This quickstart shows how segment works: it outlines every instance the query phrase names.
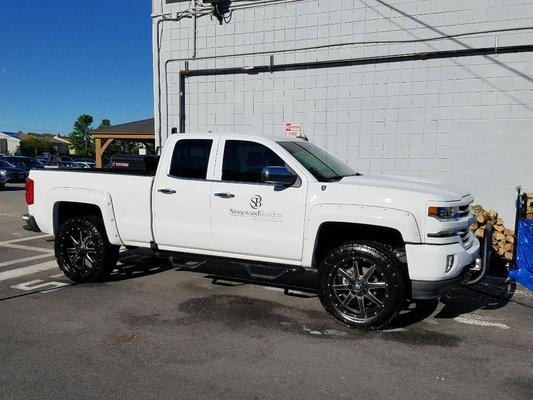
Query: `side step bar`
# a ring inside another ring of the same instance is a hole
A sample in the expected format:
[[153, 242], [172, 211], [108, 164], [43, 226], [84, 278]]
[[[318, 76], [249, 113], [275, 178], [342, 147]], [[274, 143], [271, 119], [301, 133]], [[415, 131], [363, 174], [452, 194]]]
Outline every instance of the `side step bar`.
[[[240, 260], [229, 259], [217, 257], [205, 257], [187, 254], [156, 251], [155, 256], [167, 258], [173, 267], [181, 270], [205, 272], [214, 277], [220, 279], [236, 279], [269, 283], [274, 283], [280, 279], [288, 275], [303, 275], [306, 271], [305, 267], [262, 263], [253, 263]], [[203, 271], [198, 270], [203, 269]]]

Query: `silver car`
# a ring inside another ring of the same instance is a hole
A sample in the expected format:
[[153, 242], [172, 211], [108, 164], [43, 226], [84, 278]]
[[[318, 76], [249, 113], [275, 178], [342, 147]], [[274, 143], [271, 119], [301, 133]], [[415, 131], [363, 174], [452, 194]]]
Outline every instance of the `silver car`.
[[4, 170], [0, 169], [0, 190], [3, 190], [5, 187], [6, 182], [7, 178], [7, 172]]

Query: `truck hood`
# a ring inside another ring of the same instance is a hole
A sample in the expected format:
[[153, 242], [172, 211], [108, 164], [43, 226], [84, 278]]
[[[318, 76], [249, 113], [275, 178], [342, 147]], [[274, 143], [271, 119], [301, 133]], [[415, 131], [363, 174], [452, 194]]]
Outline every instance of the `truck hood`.
[[386, 189], [422, 194], [427, 196], [428, 200], [443, 201], [459, 201], [464, 197], [469, 195], [469, 192], [459, 187], [453, 185], [427, 180], [395, 176], [350, 176], [342, 179], [337, 183], [341, 185], [348, 185], [353, 186]]

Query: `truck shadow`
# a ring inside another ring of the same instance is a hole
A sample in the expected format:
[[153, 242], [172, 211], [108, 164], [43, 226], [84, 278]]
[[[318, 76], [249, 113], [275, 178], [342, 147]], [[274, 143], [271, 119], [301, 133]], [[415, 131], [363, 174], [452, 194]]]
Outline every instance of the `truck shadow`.
[[[512, 298], [516, 288], [516, 283], [500, 281], [490, 278], [486, 278], [491, 282], [490, 289], [487, 289], [487, 283], [482, 283], [472, 287], [458, 286], [452, 288], [442, 295], [439, 300], [414, 301], [406, 310], [402, 311], [399, 315], [386, 329], [400, 328], [415, 324], [433, 315], [437, 319], [452, 319], [464, 314], [479, 310], [495, 310], [506, 306]], [[437, 311], [441, 303], [443, 307]]]
[[508, 304], [516, 290], [516, 283], [512, 282], [498, 281], [488, 287], [483, 283], [470, 287], [464, 287], [460, 286], [450, 289], [440, 300], [444, 305], [441, 311], [434, 318], [454, 318], [467, 313], [477, 310], [495, 310], [504, 307]]
[[163, 272], [173, 268], [168, 261], [160, 258], [155, 257], [140, 250], [126, 250], [120, 254], [116, 269], [111, 274], [107, 280], [113, 282], [139, 278]]
[[[499, 279], [488, 277], [486, 281], [473, 287], [457, 286], [448, 291], [438, 300], [415, 301], [410, 303], [384, 330], [403, 328], [416, 324], [432, 316], [437, 319], [451, 319], [478, 310], [495, 310], [506, 306], [513, 296], [516, 289], [516, 284]], [[231, 287], [251, 284], [266, 287], [291, 288], [285, 291], [285, 295], [311, 299], [317, 297], [317, 279], [316, 272], [310, 271], [303, 275], [284, 277], [274, 284], [266, 282], [250, 281], [246, 279], [246, 274], [237, 268], [230, 268], [224, 269], [224, 275], [220, 275], [221, 271], [209, 266], [203, 266], [194, 270], [200, 277], [211, 280], [214, 285]], [[121, 252], [116, 270], [109, 277], [108, 281], [119, 281], [139, 278], [160, 273], [169, 270], [182, 271], [166, 259], [153, 256], [149, 250], [137, 249]]]

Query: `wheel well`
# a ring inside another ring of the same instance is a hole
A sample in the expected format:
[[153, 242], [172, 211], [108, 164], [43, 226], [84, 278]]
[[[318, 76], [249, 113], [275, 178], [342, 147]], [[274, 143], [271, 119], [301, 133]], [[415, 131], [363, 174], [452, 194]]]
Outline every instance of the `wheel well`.
[[54, 221], [55, 231], [66, 221], [71, 218], [89, 215], [98, 216], [96, 217], [102, 218], [102, 213], [100, 209], [97, 205], [84, 203], [70, 202], [60, 202], [55, 204], [54, 209]]
[[331, 250], [349, 241], [361, 240], [378, 242], [391, 247], [401, 262], [405, 262], [405, 243], [400, 232], [392, 228], [362, 224], [335, 222], [328, 222], [322, 224], [319, 229], [316, 239], [313, 261], [313, 266], [318, 266], [325, 255]]

